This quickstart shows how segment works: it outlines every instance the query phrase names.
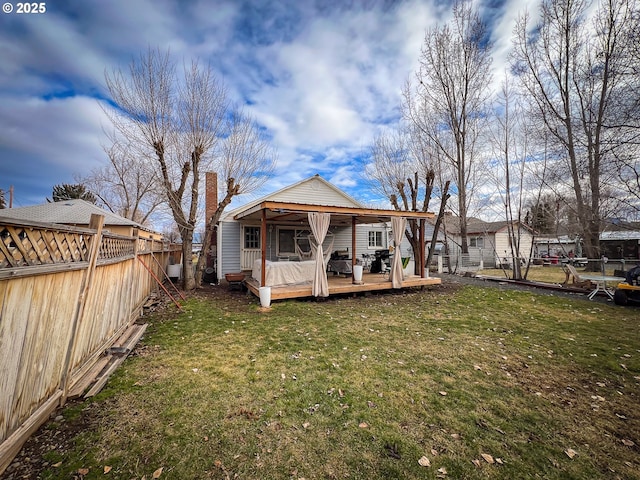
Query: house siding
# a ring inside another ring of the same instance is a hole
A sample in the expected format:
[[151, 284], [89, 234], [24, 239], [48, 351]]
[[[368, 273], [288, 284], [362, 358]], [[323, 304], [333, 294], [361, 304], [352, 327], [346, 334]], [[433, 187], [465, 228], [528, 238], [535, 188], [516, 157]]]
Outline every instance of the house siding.
[[[501, 260], [504, 258], [511, 259], [511, 248], [509, 244], [509, 236], [507, 230], [501, 230], [495, 234], [496, 255], [500, 258], [496, 260]], [[522, 233], [520, 240], [520, 254], [524, 259], [528, 259], [531, 247], [532, 239], [531, 235], [525, 232]]]
[[219, 227], [220, 243], [218, 251], [218, 274], [221, 279], [227, 273], [240, 272], [240, 242], [241, 228], [239, 222], [231, 221], [233, 222], [220, 222]]
[[313, 178], [308, 181], [300, 184], [293, 188], [278, 192], [269, 197], [269, 201], [296, 203], [305, 204], [309, 203], [313, 204], [331, 206], [360, 207], [358, 203], [351, 201], [339, 192], [329, 187], [320, 180]]

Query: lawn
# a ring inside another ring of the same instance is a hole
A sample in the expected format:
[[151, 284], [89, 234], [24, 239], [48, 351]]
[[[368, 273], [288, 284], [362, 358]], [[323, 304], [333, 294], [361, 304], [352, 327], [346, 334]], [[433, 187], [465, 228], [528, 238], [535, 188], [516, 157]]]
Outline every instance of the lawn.
[[314, 301], [282, 301], [263, 312], [254, 298], [214, 289], [189, 300], [181, 314], [166, 312], [145, 319], [152, 324], [136, 354], [126, 361], [97, 398], [64, 409], [65, 422], [83, 422], [87, 426], [77, 435], [72, 451], [61, 452], [53, 448], [47, 455], [51, 465], [39, 478], [196, 479], [487, 479], [627, 479], [640, 478], [640, 367], [639, 310], [518, 291], [446, 285], [428, 290]]

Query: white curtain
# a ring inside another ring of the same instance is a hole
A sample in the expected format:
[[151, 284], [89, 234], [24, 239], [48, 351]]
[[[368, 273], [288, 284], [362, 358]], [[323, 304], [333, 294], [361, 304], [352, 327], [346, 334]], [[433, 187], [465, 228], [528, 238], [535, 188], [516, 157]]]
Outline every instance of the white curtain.
[[315, 296], [328, 297], [329, 293], [326, 271], [326, 266], [323, 249], [322, 245], [327, 234], [330, 223], [330, 213], [309, 212], [308, 219], [314, 240], [312, 247], [314, 251], [316, 264], [315, 269], [315, 273], [312, 284], [312, 294]]
[[394, 247], [394, 253], [389, 277], [393, 288], [402, 288], [403, 273], [401, 253], [400, 245], [405, 231], [407, 220], [403, 217], [391, 217], [391, 224]]

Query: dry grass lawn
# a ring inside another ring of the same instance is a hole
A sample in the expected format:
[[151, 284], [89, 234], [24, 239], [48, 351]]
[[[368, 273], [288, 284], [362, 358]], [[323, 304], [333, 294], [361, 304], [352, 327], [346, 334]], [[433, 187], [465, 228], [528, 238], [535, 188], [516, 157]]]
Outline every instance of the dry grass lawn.
[[640, 345], [637, 310], [526, 292], [447, 285], [429, 290], [315, 301], [282, 301], [263, 313], [254, 298], [215, 289], [189, 300], [182, 314], [167, 312], [149, 319], [152, 325], [136, 355], [128, 360], [94, 401], [66, 409], [67, 422], [86, 422], [88, 427], [77, 436], [73, 451], [50, 450], [50, 466], [39, 478], [54, 479], [84, 478], [151, 479], [369, 479], [629, 479], [640, 478]]

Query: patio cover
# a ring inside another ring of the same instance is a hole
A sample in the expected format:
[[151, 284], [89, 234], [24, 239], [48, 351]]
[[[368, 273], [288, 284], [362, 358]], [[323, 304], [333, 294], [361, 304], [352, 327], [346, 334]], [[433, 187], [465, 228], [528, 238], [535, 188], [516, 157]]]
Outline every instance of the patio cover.
[[[330, 215], [330, 224], [345, 226], [351, 225], [354, 232], [356, 224], [366, 224], [387, 222], [394, 218], [401, 219], [414, 219], [419, 221], [422, 231], [422, 239], [421, 258], [415, 258], [424, 267], [424, 226], [425, 220], [434, 218], [435, 214], [431, 212], [408, 211], [323, 205], [269, 201], [264, 201], [236, 214], [233, 218], [240, 221], [261, 221], [263, 239], [262, 243], [263, 249], [262, 253], [263, 275], [265, 271], [264, 265], [266, 261], [266, 227], [268, 223], [281, 223], [288, 222], [300, 224], [310, 222], [308, 213], [315, 212]], [[356, 258], [355, 243], [355, 232], [353, 238], [352, 261], [355, 265]], [[402, 272], [395, 278], [402, 284]], [[404, 228], [399, 230], [401, 240], [404, 233]], [[424, 276], [424, 268], [421, 268], [421, 276]], [[323, 273], [326, 280], [326, 272]], [[261, 284], [265, 284], [263, 278]]]

